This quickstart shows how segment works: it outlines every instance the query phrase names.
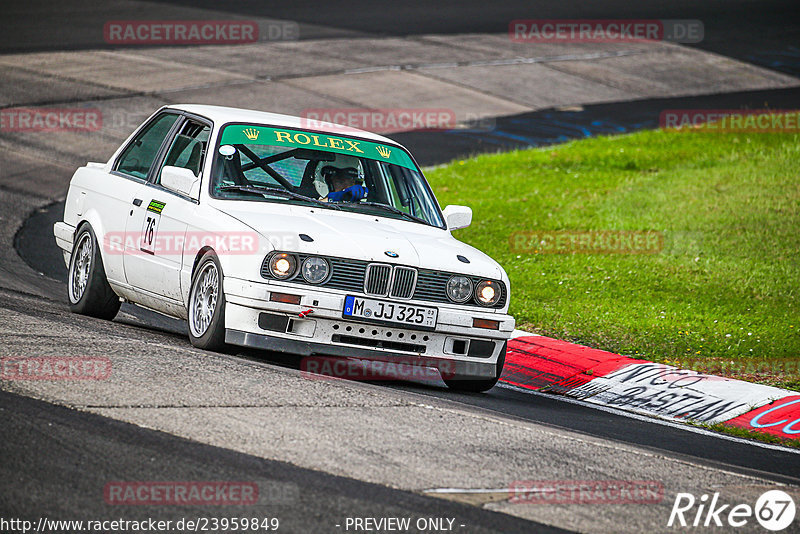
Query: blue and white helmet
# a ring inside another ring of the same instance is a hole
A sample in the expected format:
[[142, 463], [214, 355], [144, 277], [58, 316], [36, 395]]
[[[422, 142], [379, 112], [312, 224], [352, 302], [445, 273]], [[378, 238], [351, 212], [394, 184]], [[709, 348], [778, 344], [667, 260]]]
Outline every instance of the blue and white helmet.
[[325, 198], [332, 189], [331, 179], [338, 175], [343, 175], [351, 179], [357, 184], [363, 184], [364, 180], [364, 172], [359, 158], [343, 154], [336, 154], [336, 159], [333, 161], [320, 161], [317, 166], [315, 173], [314, 185], [321, 198]]

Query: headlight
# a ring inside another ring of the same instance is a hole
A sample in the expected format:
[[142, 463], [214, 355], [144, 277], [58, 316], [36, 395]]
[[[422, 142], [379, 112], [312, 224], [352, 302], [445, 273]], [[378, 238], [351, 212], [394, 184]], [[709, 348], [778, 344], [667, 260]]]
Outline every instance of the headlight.
[[284, 253], [274, 255], [271, 259], [269, 267], [272, 275], [281, 280], [291, 278], [294, 274], [297, 267], [297, 261], [294, 256]]
[[459, 303], [467, 301], [472, 294], [472, 283], [469, 278], [462, 276], [453, 276], [448, 281], [446, 287], [446, 292], [448, 297], [451, 301]]
[[302, 265], [301, 272], [304, 279], [308, 282], [314, 284], [318, 284], [324, 281], [327, 277], [330, 271], [328, 263], [325, 259], [312, 256], [305, 259]]
[[476, 300], [478, 303], [484, 306], [492, 306], [498, 303], [501, 296], [501, 289], [499, 283], [488, 280], [484, 280], [477, 285], [475, 294]]

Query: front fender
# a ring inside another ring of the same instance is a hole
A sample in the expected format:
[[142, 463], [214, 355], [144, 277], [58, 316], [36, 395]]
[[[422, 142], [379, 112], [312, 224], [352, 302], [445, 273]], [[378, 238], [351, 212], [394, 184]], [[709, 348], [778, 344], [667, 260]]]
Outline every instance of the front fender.
[[[209, 208], [206, 210], [198, 210], [196, 219], [201, 224], [189, 224], [185, 244], [201, 242], [205, 244], [201, 247], [192, 246], [184, 250], [181, 271], [181, 292], [184, 304], [188, 306], [192, 277], [201, 257], [210, 250], [216, 254], [224, 275], [256, 280], [260, 279], [260, 270], [263, 259], [275, 248], [269, 240], [251, 227], [220, 211]], [[199, 239], [191, 240], [199, 235]]]

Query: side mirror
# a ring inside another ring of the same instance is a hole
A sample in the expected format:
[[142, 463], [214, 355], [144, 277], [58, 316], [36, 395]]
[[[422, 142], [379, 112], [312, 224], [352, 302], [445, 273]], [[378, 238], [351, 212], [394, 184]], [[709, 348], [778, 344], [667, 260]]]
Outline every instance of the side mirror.
[[466, 206], [453, 205], [449, 205], [444, 208], [443, 213], [449, 230], [455, 230], [468, 227], [471, 223], [472, 219], [472, 209]]
[[166, 166], [162, 168], [160, 181], [161, 185], [168, 189], [197, 200], [199, 197], [199, 188], [200, 178], [196, 176], [190, 169], [173, 166]]

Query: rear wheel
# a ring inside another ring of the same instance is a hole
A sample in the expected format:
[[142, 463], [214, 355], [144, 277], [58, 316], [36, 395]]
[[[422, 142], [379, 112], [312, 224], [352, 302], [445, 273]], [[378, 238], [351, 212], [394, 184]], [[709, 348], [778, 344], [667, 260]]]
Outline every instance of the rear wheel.
[[189, 332], [191, 343], [196, 347], [207, 350], [218, 351], [225, 347], [225, 327], [224, 329], [225, 300], [222, 285], [222, 270], [217, 257], [213, 252], [209, 251], [203, 255], [193, 276], [189, 299], [188, 314]]
[[495, 376], [491, 378], [481, 379], [461, 379], [457, 377], [449, 379], [443, 379], [448, 388], [458, 391], [467, 392], [484, 392], [489, 390], [496, 385], [502, 373], [504, 365], [507, 347], [507, 341], [503, 347], [496, 363]]
[[119, 297], [115, 294], [108, 283], [102, 262], [102, 258], [94, 232], [88, 224], [84, 224], [78, 231], [70, 260], [68, 280], [68, 295], [71, 311], [77, 313], [103, 319], [114, 319], [120, 307]]

